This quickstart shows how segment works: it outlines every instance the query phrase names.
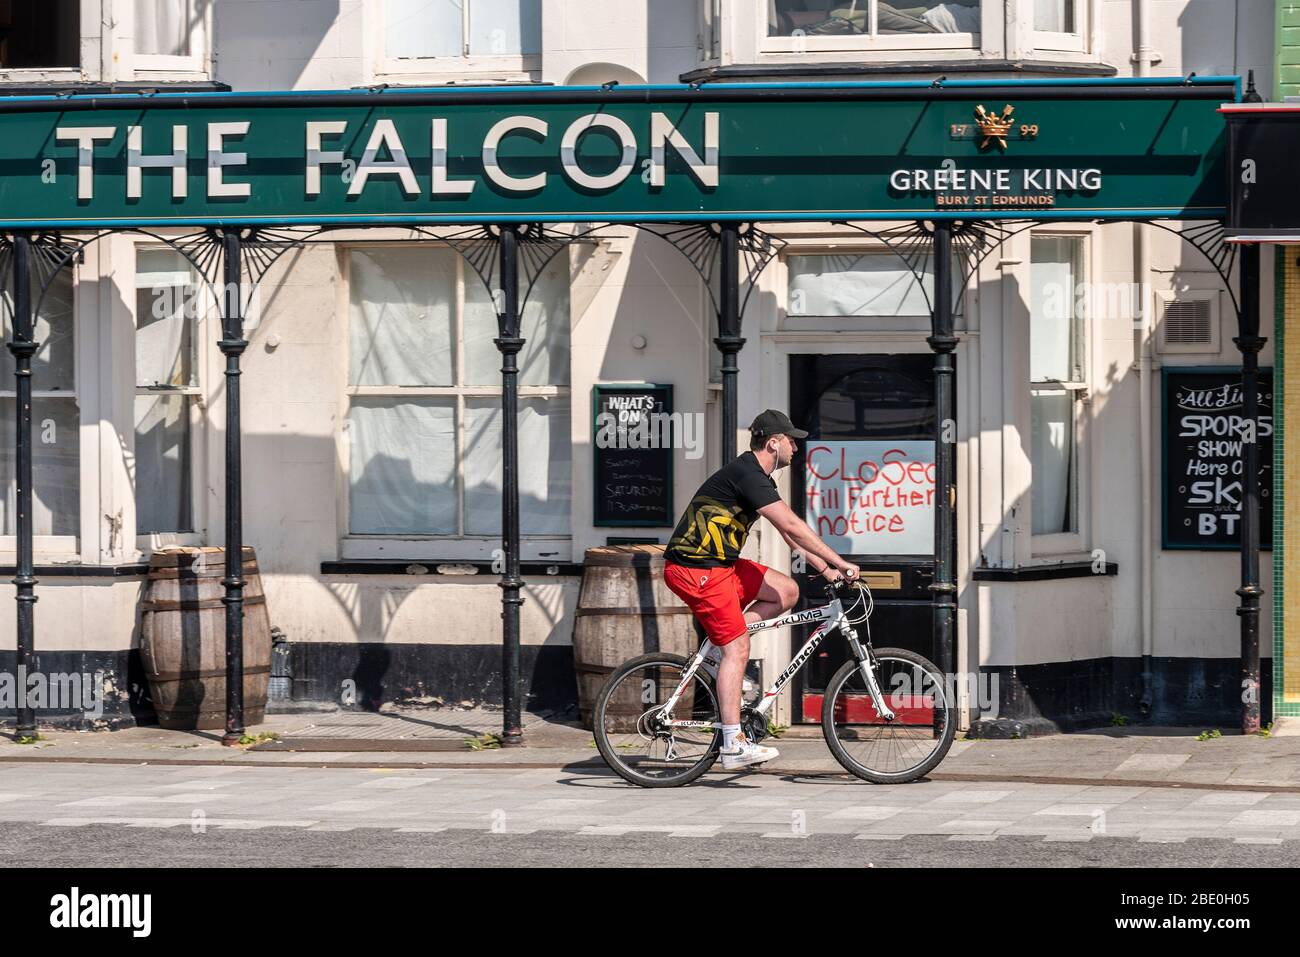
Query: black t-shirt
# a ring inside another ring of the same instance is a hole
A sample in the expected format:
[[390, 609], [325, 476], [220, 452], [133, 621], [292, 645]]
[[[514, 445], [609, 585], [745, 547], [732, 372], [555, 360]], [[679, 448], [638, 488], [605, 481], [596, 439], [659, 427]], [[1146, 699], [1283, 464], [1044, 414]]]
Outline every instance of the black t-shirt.
[[708, 478], [695, 494], [675, 529], [665, 552], [665, 560], [685, 566], [705, 568], [732, 565], [739, 557], [750, 527], [758, 516], [758, 509], [781, 500], [774, 481], [765, 473], [752, 452], [745, 452]]

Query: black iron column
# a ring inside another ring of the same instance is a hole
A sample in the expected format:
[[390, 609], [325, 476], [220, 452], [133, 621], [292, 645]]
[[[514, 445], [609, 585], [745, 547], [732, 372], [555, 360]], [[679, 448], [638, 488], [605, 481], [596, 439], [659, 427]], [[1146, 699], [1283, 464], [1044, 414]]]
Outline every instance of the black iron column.
[[226, 688], [227, 706], [226, 731], [221, 743], [228, 746], [236, 745], [244, 734], [243, 593], [245, 582], [242, 576], [242, 467], [241, 452], [240, 359], [248, 344], [242, 335], [241, 238], [238, 228], [223, 228], [222, 233], [224, 280], [222, 295], [223, 308], [221, 350], [226, 357], [225, 507], [226, 511], [224, 595], [222, 599], [226, 613]]
[[523, 745], [521, 705], [520, 660], [520, 607], [524, 601], [521, 596], [518, 464], [518, 377], [517, 356], [524, 344], [520, 331], [518, 268], [518, 235], [514, 226], [501, 226], [499, 241], [499, 260], [502, 289], [498, 319], [499, 336], [494, 341], [502, 356], [502, 469], [502, 544], [505, 554], [504, 572], [499, 584], [502, 590], [503, 648], [502, 669], [503, 721], [502, 746]]
[[1261, 589], [1259, 582], [1260, 523], [1259, 493], [1258, 390], [1258, 355], [1267, 340], [1259, 335], [1260, 325], [1259, 291], [1260, 275], [1260, 250], [1258, 245], [1248, 244], [1242, 246], [1240, 274], [1241, 309], [1238, 319], [1238, 336], [1233, 339], [1242, 355], [1242, 415], [1245, 425], [1242, 446], [1242, 507], [1240, 523], [1241, 584], [1235, 593], [1241, 598], [1239, 607], [1241, 647], [1242, 733], [1254, 733], [1260, 729], [1260, 666], [1259, 625]]
[[17, 615], [16, 669], [19, 683], [19, 706], [16, 715], [16, 732], [19, 737], [35, 735], [36, 731], [35, 712], [26, 702], [26, 678], [35, 661], [34, 640], [34, 590], [32, 506], [32, 383], [31, 360], [38, 346], [33, 339], [32, 301], [30, 283], [30, 236], [17, 232], [13, 238], [13, 319], [12, 340], [6, 345], [15, 359], [16, 395], [16, 427], [15, 446], [17, 499], [16, 520], [16, 576], [13, 581], [16, 587]]
[[926, 339], [935, 354], [936, 463], [935, 536], [935, 574], [930, 589], [933, 596], [933, 661], [945, 676], [952, 674], [955, 660], [954, 649], [956, 626], [956, 589], [953, 564], [955, 553], [956, 438], [955, 374], [954, 353], [957, 343], [954, 331], [952, 308], [952, 228], [949, 222], [937, 222], [934, 227], [933, 246], [934, 268], [934, 302], [932, 316], [932, 335]]
[[721, 421], [722, 437], [720, 444], [721, 464], [725, 465], [736, 456], [736, 437], [738, 430], [738, 373], [737, 356], [746, 341], [740, 337], [739, 238], [739, 225], [733, 222], [721, 223], [719, 313], [719, 336], [713, 340], [721, 353], [722, 399]]

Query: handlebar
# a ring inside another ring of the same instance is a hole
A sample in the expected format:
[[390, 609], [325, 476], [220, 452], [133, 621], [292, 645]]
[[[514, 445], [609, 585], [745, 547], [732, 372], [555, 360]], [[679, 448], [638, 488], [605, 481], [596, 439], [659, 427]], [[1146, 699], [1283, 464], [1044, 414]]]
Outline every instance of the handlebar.
[[842, 577], [835, 581], [825, 583], [825, 591], [828, 597], [832, 597], [845, 594], [847, 590], [859, 584], [859, 579], [849, 579]]

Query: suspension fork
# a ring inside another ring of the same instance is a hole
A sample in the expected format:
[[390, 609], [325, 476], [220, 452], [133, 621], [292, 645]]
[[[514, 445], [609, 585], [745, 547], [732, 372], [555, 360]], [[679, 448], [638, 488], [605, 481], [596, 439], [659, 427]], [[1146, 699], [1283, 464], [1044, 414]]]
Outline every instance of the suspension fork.
[[861, 674], [872, 698], [877, 714], [886, 721], [893, 721], [897, 715], [889, 707], [877, 680], [874, 655], [870, 653], [870, 649], [862, 645], [854, 628], [846, 623], [842, 623], [841, 629], [849, 644]]

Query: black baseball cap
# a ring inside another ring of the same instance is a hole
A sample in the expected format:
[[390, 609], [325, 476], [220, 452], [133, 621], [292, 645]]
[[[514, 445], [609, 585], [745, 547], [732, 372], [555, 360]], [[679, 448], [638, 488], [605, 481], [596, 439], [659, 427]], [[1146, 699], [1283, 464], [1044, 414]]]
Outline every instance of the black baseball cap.
[[754, 420], [750, 427], [751, 436], [763, 438], [778, 434], [784, 434], [797, 439], [806, 438], [809, 433], [803, 430], [797, 429], [785, 414], [776, 410], [768, 409], [759, 414]]

